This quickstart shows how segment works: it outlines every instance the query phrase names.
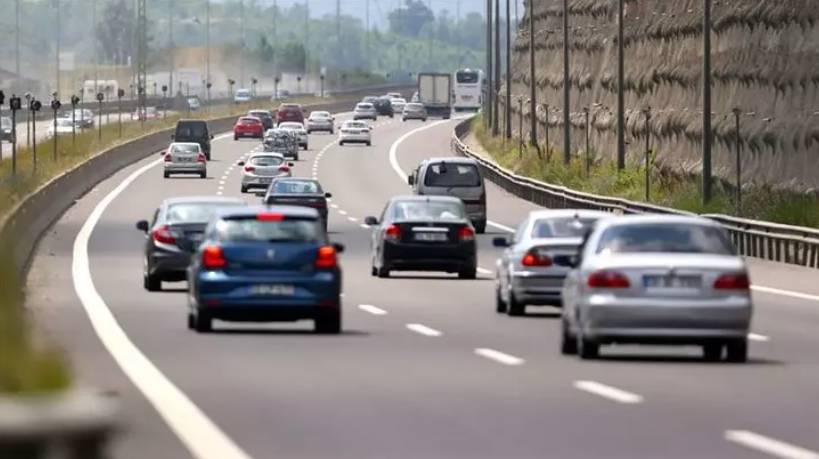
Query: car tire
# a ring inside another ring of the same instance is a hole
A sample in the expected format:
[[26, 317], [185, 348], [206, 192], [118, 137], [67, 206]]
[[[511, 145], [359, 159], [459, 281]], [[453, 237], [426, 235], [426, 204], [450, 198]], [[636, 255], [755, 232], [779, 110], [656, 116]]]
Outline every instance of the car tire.
[[486, 230], [486, 227], [487, 223], [485, 220], [477, 222], [474, 225], [476, 233], [480, 234], [484, 234]]
[[561, 322], [561, 326], [562, 330], [561, 335], [561, 354], [566, 355], [576, 355], [578, 352], [577, 342], [577, 338], [570, 334], [568, 325], [564, 318]]
[[390, 276], [390, 272], [389, 268], [388, 268], [382, 264], [382, 266], [378, 268], [376, 273], [378, 278], [389, 278]]
[[188, 313], [187, 318], [187, 326], [189, 330], [194, 330], [195, 328], [195, 317], [192, 313]]
[[299, 161], [299, 155], [300, 154], [296, 153], [293, 158], [294, 161]]
[[742, 338], [726, 343], [726, 361], [734, 363], [742, 363], [747, 362], [748, 356], [748, 344], [747, 339]]
[[515, 297], [513, 292], [510, 292], [510, 294], [507, 312], [508, 315], [514, 317], [519, 317], [525, 315], [525, 304], [519, 303]]
[[376, 277], [378, 275], [378, 271], [376, 267], [375, 266], [371, 266], [371, 276]]
[[473, 265], [472, 266], [468, 266], [459, 270], [458, 275], [459, 279], [470, 280], [476, 279], [477, 275], [477, 267]]
[[507, 309], [507, 304], [503, 301], [500, 290], [499, 288], [496, 288], [496, 312], [500, 314], [506, 313]]
[[161, 278], [155, 275], [144, 274], [143, 279], [143, 285], [146, 290], [152, 292], [161, 291], [162, 287]]
[[423, 118], [422, 121], [422, 122], [426, 122], [427, 120], [427, 118]]
[[167, 179], [168, 178], [170, 178], [170, 173], [166, 172], [164, 172], [163, 175], [163, 177]]
[[714, 362], [719, 361], [722, 357], [723, 349], [723, 345], [719, 343], [710, 343], [702, 346], [703, 348], [703, 360], [710, 362]]
[[234, 135], [234, 141], [238, 141], [238, 136], [236, 135]]
[[202, 311], [198, 311], [193, 317], [193, 326], [194, 330], [198, 333], [207, 333], [212, 331], [212, 318], [208, 315]]
[[201, 179], [206, 179], [207, 177], [207, 172], [203, 172], [199, 174]]
[[242, 185], [241, 188], [241, 193], [247, 193], [248, 189], [246, 186]]
[[370, 145], [371, 147], [372, 145], [371, 141], [367, 141], [369, 142], [366, 142], [366, 144], [369, 148]]
[[321, 314], [314, 319], [314, 329], [316, 333], [323, 334], [340, 334], [342, 326], [341, 313], [339, 309], [334, 311], [328, 311]]
[[579, 334], [576, 340], [577, 352], [578, 355], [581, 359], [586, 360], [595, 359], [599, 357], [599, 353], [600, 347], [599, 343], [594, 342], [590, 340], [584, 338]]

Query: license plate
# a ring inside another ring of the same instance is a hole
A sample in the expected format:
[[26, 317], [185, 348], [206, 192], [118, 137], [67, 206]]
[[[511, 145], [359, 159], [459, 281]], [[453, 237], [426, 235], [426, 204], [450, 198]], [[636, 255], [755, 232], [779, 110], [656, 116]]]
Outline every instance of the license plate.
[[261, 178], [260, 177], [259, 182], [263, 184], [267, 184], [271, 183], [272, 179], [273, 178]]
[[701, 287], [701, 278], [697, 276], [644, 276], [644, 286], [647, 288], [659, 288], [682, 289], [697, 289]]
[[292, 296], [295, 292], [295, 288], [293, 285], [285, 284], [263, 284], [259, 285], [255, 285], [251, 287], [251, 294], [259, 296]]
[[427, 233], [421, 232], [415, 234], [415, 240], [419, 241], [430, 242], [435, 242], [446, 241], [448, 238], [446, 233]]

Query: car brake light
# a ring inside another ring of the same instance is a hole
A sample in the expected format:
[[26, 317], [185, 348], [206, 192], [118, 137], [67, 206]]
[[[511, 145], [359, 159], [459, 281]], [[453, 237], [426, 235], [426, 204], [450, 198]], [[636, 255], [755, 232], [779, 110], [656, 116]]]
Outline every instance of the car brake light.
[[552, 258], [547, 255], [539, 254], [537, 250], [529, 250], [524, 256], [521, 261], [521, 265], [529, 267], [545, 267], [552, 266], [553, 262]]
[[218, 246], [206, 246], [202, 252], [202, 265], [207, 269], [217, 269], [224, 268], [227, 264], [222, 248]]
[[714, 283], [714, 289], [719, 290], [750, 290], [750, 281], [748, 275], [745, 273], [733, 273], [731, 274], [724, 274], [719, 276]]
[[473, 241], [475, 238], [475, 233], [473, 229], [468, 226], [462, 226], [458, 232], [458, 236], [459, 240], [464, 241]]
[[604, 270], [595, 272], [589, 275], [587, 282], [588, 286], [592, 288], [608, 288], [612, 289], [621, 288], [630, 288], [630, 282], [626, 276], [617, 272]]
[[335, 247], [331, 246], [323, 246], [318, 249], [317, 256], [315, 263], [315, 267], [321, 269], [331, 269], [337, 267], [337, 255]]
[[170, 162], [172, 161], [172, 157], [170, 153], [169, 153], [164, 156], [164, 161], [166, 162]]
[[197, 158], [197, 162], [201, 162], [202, 163], [206, 162], [206, 157], [203, 153], [199, 153]]
[[393, 224], [386, 228], [385, 233], [385, 239], [387, 240], [396, 241], [400, 239], [401, 233], [401, 228], [397, 225]]
[[270, 212], [266, 212], [257, 214], [257, 221], [274, 222], [279, 222], [284, 220], [285, 218], [284, 214], [280, 213]]
[[280, 166], [278, 170], [281, 172], [290, 172], [290, 167], [288, 166]]
[[163, 225], [156, 228], [152, 231], [152, 237], [156, 242], [169, 244], [173, 244], [176, 242], [174, 237], [167, 225]]
[[255, 167], [249, 166], [245, 166], [244, 171], [247, 172], [253, 172], [255, 171]]

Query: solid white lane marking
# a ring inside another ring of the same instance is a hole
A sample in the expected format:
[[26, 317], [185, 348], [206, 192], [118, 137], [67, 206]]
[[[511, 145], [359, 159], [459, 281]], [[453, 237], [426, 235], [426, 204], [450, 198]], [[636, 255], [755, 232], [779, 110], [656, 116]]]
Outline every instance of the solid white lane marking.
[[574, 387], [580, 390], [612, 400], [620, 403], [631, 404], [641, 403], [644, 400], [642, 396], [594, 381], [574, 381]]
[[522, 365], [525, 361], [524, 359], [489, 348], [475, 348], [475, 354], [489, 359], [505, 365], [514, 366]]
[[98, 203], [83, 225], [74, 242], [72, 264], [72, 276], [75, 290], [99, 339], [126, 375], [152, 405], [196, 459], [250, 459], [249, 455], [244, 452], [144, 355], [130, 339], [96, 289], [92, 278], [88, 250], [89, 240], [96, 225], [109, 205], [132, 183], [140, 176], [163, 161], [158, 159], [134, 171]]
[[753, 291], [757, 291], [763, 293], [779, 295], [800, 299], [811, 301], [815, 301], [819, 302], [819, 295], [814, 295], [802, 293], [798, 292], [767, 287], [756, 285], [752, 285], [751, 288]]
[[386, 315], [387, 311], [384, 310], [375, 306], [366, 304], [362, 304], [357, 307], [362, 310], [371, 314], [376, 315]]
[[801, 447], [778, 440], [749, 431], [741, 430], [727, 430], [724, 436], [726, 440], [770, 455], [784, 459], [819, 459], [819, 452], [812, 451]]
[[769, 337], [765, 335], [754, 333], [749, 333], [748, 335], [748, 339], [753, 341], [762, 342], [766, 342], [770, 341], [770, 337]]
[[514, 233], [515, 229], [496, 222], [489, 220], [487, 222], [488, 226], [489, 225], [507, 232]]
[[342, 216], [346, 216], [347, 214], [347, 212], [343, 210], [338, 210], [339, 214], [344, 215]]
[[406, 324], [406, 328], [412, 331], [420, 334], [425, 336], [434, 337], [439, 337], [443, 335], [443, 333], [435, 329], [426, 326], [422, 324], [414, 323], [409, 323], [411, 324]]
[[219, 196], [223, 195], [223, 192], [221, 191], [217, 191], [216, 195]]

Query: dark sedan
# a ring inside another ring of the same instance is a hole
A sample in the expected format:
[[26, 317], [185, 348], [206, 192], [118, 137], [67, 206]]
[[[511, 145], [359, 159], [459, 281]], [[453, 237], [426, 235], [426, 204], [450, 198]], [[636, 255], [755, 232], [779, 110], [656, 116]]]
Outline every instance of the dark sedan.
[[264, 128], [264, 132], [274, 127], [275, 121], [272, 115], [269, 111], [265, 110], [252, 110], [248, 112], [248, 116], [257, 118], [261, 120]]
[[162, 287], [162, 281], [176, 282], [186, 280], [186, 270], [190, 262], [191, 256], [197, 249], [207, 224], [214, 215], [222, 210], [246, 205], [241, 199], [205, 196], [207, 197], [195, 197], [173, 198], [164, 200], [155, 213], [152, 222], [144, 220], [137, 222], [136, 227], [146, 234], [145, 255], [143, 266], [144, 288], [149, 291], [159, 291]]
[[279, 178], [272, 181], [264, 198], [264, 203], [268, 205], [290, 205], [308, 207], [316, 209], [323, 221], [325, 230], [327, 229], [328, 215], [327, 199], [332, 197], [331, 193], [324, 192], [318, 180], [299, 178]]
[[380, 277], [389, 277], [391, 271], [441, 271], [458, 274], [461, 279], [472, 279], [476, 278], [477, 264], [475, 230], [466, 214], [462, 201], [458, 198], [441, 196], [400, 196], [391, 199], [384, 210], [381, 218], [367, 217], [365, 222], [373, 227], [372, 238], [372, 275]]

